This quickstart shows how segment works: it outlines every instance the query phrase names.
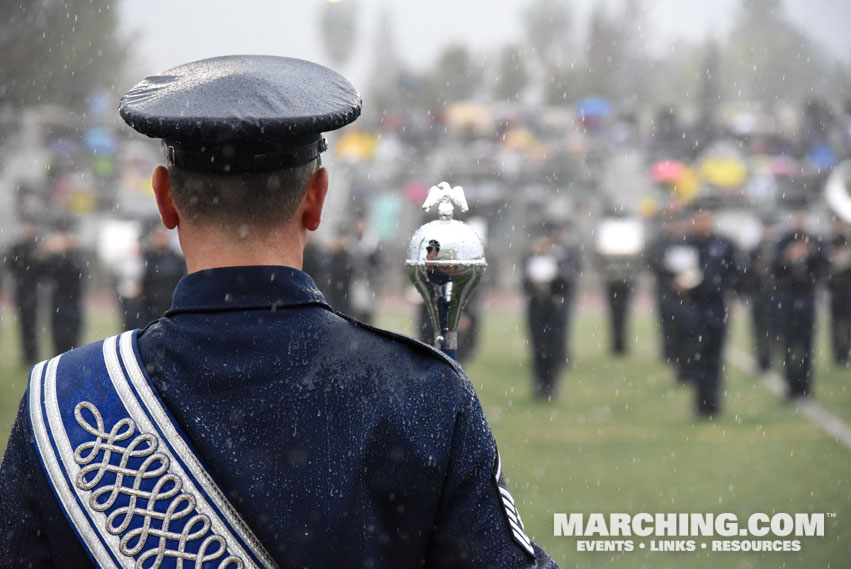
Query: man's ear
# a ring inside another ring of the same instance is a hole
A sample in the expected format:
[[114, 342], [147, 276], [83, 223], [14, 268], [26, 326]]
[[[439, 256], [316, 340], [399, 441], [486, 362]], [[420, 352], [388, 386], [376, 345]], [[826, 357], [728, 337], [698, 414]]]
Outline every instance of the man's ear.
[[158, 208], [162, 221], [166, 228], [172, 229], [178, 225], [179, 220], [179, 216], [174, 204], [171, 193], [168, 171], [164, 166], [158, 165], [154, 170], [152, 177], [152, 184], [155, 195]]
[[314, 231], [319, 227], [325, 199], [329, 185], [329, 177], [327, 169], [323, 167], [317, 170], [311, 175], [303, 204], [302, 217], [302, 224], [307, 231]]

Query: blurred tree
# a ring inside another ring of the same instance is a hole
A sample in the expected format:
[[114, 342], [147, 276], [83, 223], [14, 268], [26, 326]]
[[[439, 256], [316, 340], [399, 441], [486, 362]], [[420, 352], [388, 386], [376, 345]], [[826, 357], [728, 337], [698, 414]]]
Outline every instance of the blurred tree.
[[470, 99], [475, 92], [481, 81], [483, 74], [483, 67], [474, 61], [466, 45], [456, 44], [446, 47], [440, 54], [433, 72], [433, 81], [444, 101], [449, 102]]
[[499, 55], [498, 70], [495, 86], [495, 97], [500, 100], [515, 101], [519, 99], [525, 90], [529, 77], [525, 62], [523, 50], [517, 45], [508, 45], [503, 47]]
[[403, 109], [424, 109], [429, 112], [436, 112], [447, 103], [444, 85], [433, 71], [428, 71], [420, 73], [408, 70], [402, 72], [397, 81], [401, 98], [397, 107]]
[[574, 86], [575, 77], [571, 77], [571, 64], [576, 65], [576, 59], [571, 52], [571, 15], [568, 3], [561, 0], [532, 0], [523, 13], [522, 19], [526, 41], [531, 49], [533, 66], [530, 70], [530, 84], [549, 103], [563, 103]]
[[718, 110], [721, 103], [720, 80], [720, 50], [717, 41], [709, 40], [706, 44], [698, 94], [698, 117], [695, 136], [696, 152], [698, 152], [715, 138], [719, 132], [719, 115]]
[[643, 0], [626, 0], [622, 12], [612, 21], [613, 32], [618, 39], [618, 59], [612, 67], [614, 77], [611, 83], [617, 96], [621, 99], [621, 104], [634, 108], [638, 102], [646, 100], [649, 82], [652, 77], [647, 72], [648, 61], [646, 10]]
[[105, 89], [111, 90], [120, 80], [122, 68], [127, 59], [129, 44], [118, 37], [117, 24], [118, 16], [109, 0], [38, 0], [29, 3], [16, 0], [0, 0], [0, 69], [0, 106], [18, 107], [46, 103], [58, 104], [74, 109], [83, 109], [93, 93]]
[[648, 84], [653, 76], [648, 70], [649, 60], [645, 38], [644, 9], [642, 0], [626, 0], [623, 4], [621, 11], [613, 14], [607, 11], [604, 3], [595, 4], [589, 17], [585, 57], [585, 70], [581, 86], [582, 95], [600, 95], [619, 102], [622, 107], [634, 108], [640, 101], [645, 101], [648, 93]]
[[545, 81], [543, 86], [545, 99], [548, 104], [558, 105], [559, 104], [571, 104], [583, 96], [585, 92], [586, 79], [584, 66], [557, 66], [550, 69], [545, 78]]
[[360, 12], [356, 0], [348, 0], [344, 2], [328, 2], [324, 3], [319, 22], [322, 41], [329, 57], [334, 66], [341, 67], [350, 59], [357, 35], [357, 18]]
[[586, 80], [584, 88], [587, 95], [598, 95], [611, 98], [616, 95], [615, 90], [616, 70], [622, 58], [621, 47], [622, 38], [616, 28], [616, 22], [608, 17], [606, 13], [606, 5], [602, 3], [595, 3], [590, 16], [586, 56]]
[[672, 106], [678, 108], [685, 106], [692, 106], [697, 103], [701, 89], [701, 82], [705, 60], [705, 49], [704, 45], [679, 40], [671, 44], [670, 48], [666, 52], [649, 58], [646, 64], [642, 66], [643, 72], [649, 78], [646, 88], [646, 96], [644, 103], [653, 107], [664, 106]]
[[542, 68], [548, 70], [563, 65], [567, 57], [570, 46], [570, 33], [571, 19], [567, 3], [562, 0], [533, 0], [524, 13], [524, 21], [526, 38]]
[[701, 86], [699, 94], [699, 103], [701, 116], [709, 120], [713, 119], [721, 99], [720, 88], [720, 51], [717, 41], [709, 40], [706, 44], [705, 50], [704, 63], [701, 75]]
[[735, 99], [748, 99], [760, 102], [769, 109], [780, 100], [799, 101], [814, 95], [825, 94], [826, 88], [824, 63], [827, 59], [814, 41], [786, 18], [781, 0], [742, 0], [730, 37], [722, 58], [722, 71], [725, 78], [726, 96]]
[[392, 15], [386, 3], [382, 5], [379, 10], [374, 42], [369, 84], [371, 92], [370, 98], [372, 102], [368, 107], [380, 114], [392, 108], [398, 107], [404, 86], [404, 66], [399, 56], [399, 51], [392, 22]]

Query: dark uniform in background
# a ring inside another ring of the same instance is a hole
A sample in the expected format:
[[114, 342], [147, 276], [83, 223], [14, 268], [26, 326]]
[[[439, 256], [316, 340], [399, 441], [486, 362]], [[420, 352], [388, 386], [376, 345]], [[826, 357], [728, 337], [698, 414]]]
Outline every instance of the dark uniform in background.
[[[283, 266], [218, 267], [189, 274], [180, 281], [167, 314], [136, 335], [135, 352], [146, 382], [171, 413], [178, 433], [279, 567], [457, 567], [550, 568], [556, 565], [526, 537], [512, 498], [506, 490], [496, 446], [471, 383], [456, 363], [417, 341], [371, 328], [333, 311], [306, 272]], [[229, 174], [273, 162], [275, 170], [312, 165], [325, 146], [315, 129], [334, 130], [354, 120], [360, 113], [360, 96], [342, 76], [315, 64], [277, 57], [232, 56], [187, 64], [141, 83], [121, 100], [122, 117], [149, 136], [195, 133], [197, 140], [169, 140], [169, 161], [187, 170], [225, 169]], [[15, 566], [91, 567], [74, 528], [67, 522], [37, 458], [26, 399], [13, 429], [0, 474], [0, 558]], [[227, 153], [204, 145], [205, 136], [230, 142]], [[62, 356], [72, 363], [99, 350], [86, 347]], [[200, 131], [192, 130], [197, 118], [183, 119], [184, 114], [203, 118]], [[255, 141], [262, 133], [273, 139], [264, 146]], [[310, 136], [291, 141], [293, 131]]]
[[628, 352], [626, 340], [627, 321], [629, 305], [634, 288], [634, 281], [630, 278], [606, 278], [605, 283], [605, 291], [609, 309], [611, 337], [611, 353], [618, 355]]
[[569, 339], [569, 327], [574, 294], [580, 271], [580, 258], [577, 250], [566, 244], [560, 236], [561, 230], [550, 227], [549, 235], [537, 238], [532, 245], [532, 250], [523, 263], [523, 289], [527, 297], [527, 324], [530, 336], [533, 376], [533, 397], [546, 399], [556, 396], [558, 392], [558, 379], [566, 364], [570, 364]]
[[327, 267], [327, 255], [324, 249], [311, 235], [308, 242], [305, 247], [303, 257], [303, 265], [302, 270], [309, 275], [314, 282], [322, 289], [322, 284], [327, 281], [326, 273]]
[[647, 263], [655, 279], [655, 292], [658, 318], [660, 323], [661, 351], [662, 360], [673, 365], [679, 382], [684, 383], [688, 380], [685, 363], [687, 356], [682, 353], [684, 346], [680, 332], [681, 312], [683, 308], [682, 298], [674, 285], [675, 272], [670, 265], [671, 255], [684, 244], [683, 221], [676, 219], [666, 219], [662, 225], [661, 232], [647, 247], [646, 254]]
[[[336, 310], [352, 316], [365, 323], [372, 323], [376, 302], [377, 278], [381, 264], [381, 254], [377, 244], [370, 241], [365, 235], [365, 222], [359, 219], [343, 226], [335, 239], [330, 242], [322, 253], [321, 268], [315, 264], [316, 258], [311, 260], [310, 267], [322, 278], [316, 281], [331, 306]], [[306, 266], [306, 271], [312, 274]]]
[[700, 212], [695, 216], [694, 233], [685, 239], [685, 246], [693, 248], [696, 253], [700, 274], [699, 282], [695, 279], [689, 282], [690, 278], [674, 278], [683, 302], [679, 325], [689, 377], [694, 382], [695, 396], [695, 411], [699, 417], [717, 415], [721, 411], [720, 397], [722, 378], [722, 353], [727, 327], [727, 316], [726, 295], [738, 285], [741, 271], [740, 262], [733, 243], [728, 239], [712, 232], [712, 215], [707, 212]]
[[849, 229], [846, 224], [839, 224], [830, 244], [830, 251], [829, 258], [830, 264], [827, 284], [830, 295], [831, 334], [833, 359], [836, 364], [846, 366], [851, 364], [851, 240], [848, 233]]
[[738, 273], [736, 254], [731, 241], [715, 235], [695, 237], [692, 242], [698, 249], [704, 278], [701, 284], [685, 293], [687, 309], [691, 313], [686, 322], [690, 331], [686, 334], [691, 373], [695, 388], [695, 408], [698, 415], [712, 415], [720, 412], [720, 395], [722, 379], [722, 353], [727, 327], [727, 309], [724, 296], [734, 284]]
[[324, 273], [326, 280], [319, 285], [331, 306], [336, 310], [345, 314], [352, 315], [352, 309], [351, 288], [354, 271], [354, 258], [344, 235], [340, 235], [329, 244], [326, 253], [326, 262]]
[[748, 295], [748, 300], [751, 309], [752, 327], [755, 353], [758, 369], [763, 373], [771, 368], [772, 352], [776, 342], [776, 287], [773, 271], [773, 266], [776, 244], [770, 233], [766, 230], [758, 244], [749, 254], [748, 270], [744, 276], [744, 290]]
[[171, 304], [173, 292], [178, 282], [186, 273], [185, 262], [182, 256], [171, 249], [168, 240], [168, 233], [162, 228], [158, 228], [151, 233], [148, 246], [143, 250], [143, 270], [141, 284], [141, 291], [142, 321], [146, 323], [155, 320], [164, 314]]
[[609, 206], [597, 227], [597, 241], [595, 245], [595, 260], [603, 285], [603, 291], [609, 312], [610, 348], [614, 355], [622, 355], [628, 352], [627, 333], [630, 301], [633, 294], [637, 275], [640, 268], [644, 244], [643, 225], [635, 218], [630, 218], [619, 208]]
[[373, 324], [381, 279], [382, 255], [378, 241], [367, 234], [366, 220], [357, 218], [354, 223], [348, 239], [351, 256], [352, 272], [349, 295], [352, 314], [357, 320], [369, 324]]
[[666, 220], [662, 225], [660, 233], [649, 243], [645, 252], [646, 261], [655, 281], [655, 297], [660, 328], [661, 346], [661, 357], [663, 361], [673, 362], [676, 357], [674, 346], [675, 337], [674, 320], [673, 316], [677, 302], [672, 280], [673, 275], [664, 263], [667, 249], [678, 241], [682, 241], [682, 236], [677, 235], [675, 226], [671, 220]]
[[142, 277], [145, 271], [144, 260], [142, 256], [143, 240], [142, 236], [137, 236], [136, 243], [132, 248], [128, 248], [127, 252], [111, 266], [112, 274], [121, 320], [122, 329], [129, 330], [142, 327], [148, 322], [144, 309], [142, 295]]
[[37, 253], [38, 241], [37, 227], [30, 223], [25, 223], [20, 236], [11, 247], [7, 256], [8, 267], [12, 277], [14, 289], [14, 299], [20, 334], [21, 358], [22, 363], [26, 365], [34, 365], [38, 360], [38, 325], [37, 321], [38, 299], [42, 274], [42, 263]]
[[780, 333], [784, 347], [784, 369], [788, 390], [788, 396], [792, 398], [812, 395], [812, 353], [815, 328], [815, 296], [817, 283], [823, 278], [828, 268], [827, 252], [821, 240], [804, 230], [803, 218], [799, 214], [794, 227], [778, 240], [774, 264], [774, 270], [777, 286], [776, 298], [780, 317]]
[[47, 238], [44, 245], [46, 254], [43, 265], [45, 275], [51, 286], [50, 323], [54, 353], [61, 353], [81, 345], [84, 319], [84, 303], [85, 287], [89, 277], [87, 256], [78, 245], [69, 224], [63, 224], [56, 233]]

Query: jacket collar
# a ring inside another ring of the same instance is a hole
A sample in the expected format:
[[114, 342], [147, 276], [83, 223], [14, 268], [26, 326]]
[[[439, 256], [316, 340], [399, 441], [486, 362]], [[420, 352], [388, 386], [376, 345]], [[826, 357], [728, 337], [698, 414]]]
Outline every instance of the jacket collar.
[[310, 304], [328, 305], [310, 276], [302, 271], [290, 267], [280, 266], [242, 266], [210, 269], [189, 274], [180, 279], [174, 293], [171, 308], [166, 312], [167, 316], [180, 312], [219, 311], [266, 308], [271, 309]]

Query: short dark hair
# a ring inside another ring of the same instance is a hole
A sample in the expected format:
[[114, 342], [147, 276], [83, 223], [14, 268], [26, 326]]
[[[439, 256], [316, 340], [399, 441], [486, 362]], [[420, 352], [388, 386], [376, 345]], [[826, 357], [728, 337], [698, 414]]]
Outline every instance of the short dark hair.
[[292, 168], [268, 171], [228, 173], [229, 174], [192, 171], [173, 165], [169, 167], [169, 181], [172, 197], [179, 213], [191, 222], [209, 223], [228, 229], [238, 228], [244, 225], [265, 228], [278, 224], [291, 218], [304, 197], [310, 177], [321, 165], [318, 159], [308, 164]]

